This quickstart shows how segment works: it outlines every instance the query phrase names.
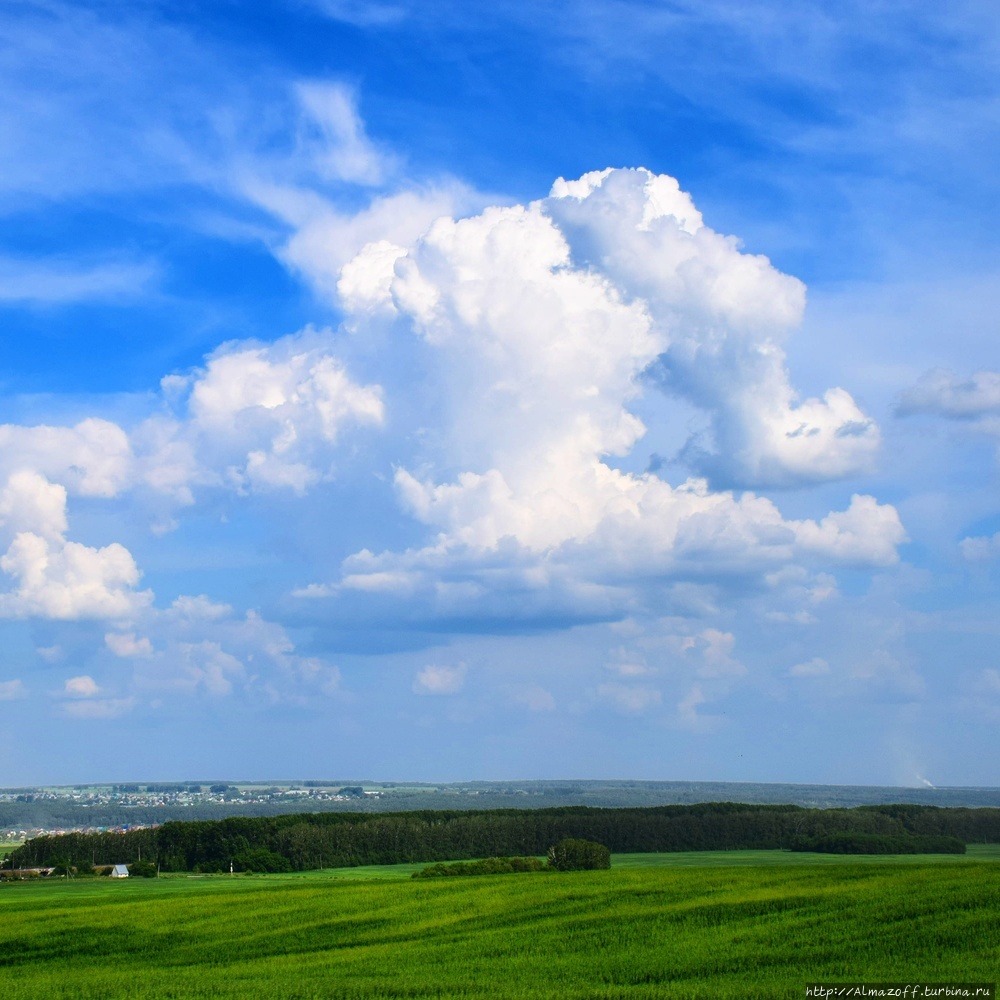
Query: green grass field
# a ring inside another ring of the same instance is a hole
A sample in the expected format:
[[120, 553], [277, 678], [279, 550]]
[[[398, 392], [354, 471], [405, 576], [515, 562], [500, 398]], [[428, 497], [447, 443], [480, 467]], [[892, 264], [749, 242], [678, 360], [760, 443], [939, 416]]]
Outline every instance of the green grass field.
[[48, 998], [399, 998], [663, 998], [801, 998], [806, 980], [994, 982], [1000, 962], [1000, 847], [979, 847], [965, 857], [853, 859], [780, 854], [784, 852], [729, 852], [713, 855], [616, 855], [611, 872], [513, 875], [414, 881], [407, 877], [418, 865], [346, 870], [291, 876], [76, 880], [10, 884], [0, 887], [0, 987], [5, 1000]]

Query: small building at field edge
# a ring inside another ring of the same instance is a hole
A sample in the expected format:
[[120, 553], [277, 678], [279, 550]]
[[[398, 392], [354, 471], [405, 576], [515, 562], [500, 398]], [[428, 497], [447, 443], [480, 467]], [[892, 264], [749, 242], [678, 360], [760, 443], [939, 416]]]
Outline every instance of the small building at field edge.
[[123, 864], [115, 864], [110, 875], [111, 878], [125, 878], [129, 877], [129, 874], [127, 866]]

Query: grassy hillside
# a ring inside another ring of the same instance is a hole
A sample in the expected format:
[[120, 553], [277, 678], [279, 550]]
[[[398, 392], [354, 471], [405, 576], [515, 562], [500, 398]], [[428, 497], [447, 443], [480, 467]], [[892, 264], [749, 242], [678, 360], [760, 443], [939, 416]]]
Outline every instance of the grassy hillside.
[[66, 881], [0, 886], [0, 919], [4, 928], [0, 981], [5, 1000], [48, 998], [308, 998], [312, 997], [577, 998], [801, 997], [806, 980], [993, 981], [997, 978], [996, 913], [1000, 911], [1000, 867], [992, 860], [956, 860], [943, 864], [928, 861], [736, 866], [617, 867], [609, 872], [523, 875], [444, 880], [236, 877]]

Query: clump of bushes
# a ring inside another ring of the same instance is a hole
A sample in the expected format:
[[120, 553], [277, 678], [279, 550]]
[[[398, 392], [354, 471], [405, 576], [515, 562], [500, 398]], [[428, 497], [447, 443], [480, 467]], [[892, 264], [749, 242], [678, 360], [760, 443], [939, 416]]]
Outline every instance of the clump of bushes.
[[[282, 873], [292, 871], [292, 866], [288, 859], [282, 855], [265, 848], [252, 848], [242, 852], [233, 859], [233, 866], [236, 871], [259, 873]], [[224, 867], [220, 866], [220, 870], [225, 871]]]
[[547, 851], [547, 865], [535, 857], [493, 857], [471, 862], [437, 863], [414, 873], [411, 878], [421, 878], [537, 872], [544, 870], [559, 871], [598, 870], [610, 868], [610, 850], [602, 844], [581, 839], [565, 838]]
[[811, 837], [801, 836], [792, 840], [789, 845], [791, 851], [843, 854], [868, 854], [879, 855], [902, 854], [966, 854], [966, 844], [956, 837], [912, 834], [892, 835], [857, 833], [836, 833]]
[[412, 874], [411, 878], [421, 878], [451, 876], [463, 876], [516, 873], [542, 871], [545, 865], [540, 859], [533, 857], [494, 857], [476, 861], [434, 864]]
[[592, 870], [610, 869], [610, 850], [602, 844], [587, 840], [568, 838], [560, 841], [548, 850], [548, 864], [550, 868], [559, 871]]
[[127, 865], [130, 877], [136, 877], [153, 878], [157, 877], [157, 867], [153, 862], [147, 861], [140, 861]]

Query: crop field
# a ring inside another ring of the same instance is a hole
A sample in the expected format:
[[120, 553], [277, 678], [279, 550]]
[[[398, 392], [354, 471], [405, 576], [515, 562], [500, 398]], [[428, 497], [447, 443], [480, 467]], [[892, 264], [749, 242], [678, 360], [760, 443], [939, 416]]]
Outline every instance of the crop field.
[[718, 856], [709, 864], [660, 855], [616, 857], [611, 871], [409, 880], [409, 870], [347, 870], [289, 876], [63, 880], [0, 885], [0, 920], [4, 929], [0, 961], [0, 989], [5, 1000], [48, 998], [357, 998], [602, 998], [802, 998], [806, 981], [995, 982], [1000, 961], [1000, 848], [979, 846], [964, 858], [825, 860], [798, 854], [795, 863]]

